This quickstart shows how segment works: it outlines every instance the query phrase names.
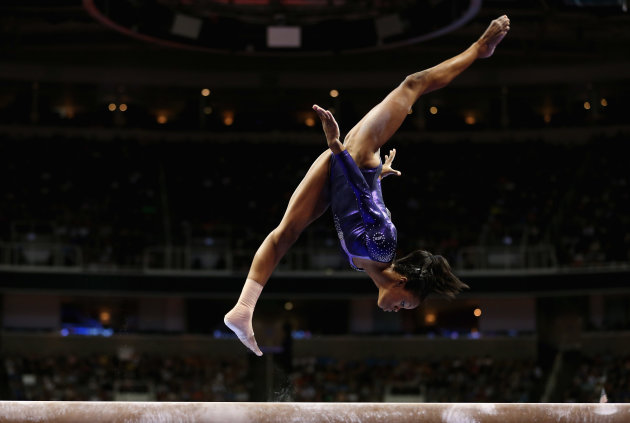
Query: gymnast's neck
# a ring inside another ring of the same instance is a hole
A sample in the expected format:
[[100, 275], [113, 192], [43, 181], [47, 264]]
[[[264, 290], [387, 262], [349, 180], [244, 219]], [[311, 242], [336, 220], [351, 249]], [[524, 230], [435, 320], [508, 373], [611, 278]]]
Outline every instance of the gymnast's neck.
[[389, 287], [394, 281], [392, 273], [393, 271], [393, 266], [392, 262], [379, 262], [362, 258], [354, 257], [353, 260], [354, 264], [359, 268], [363, 269], [379, 288]]

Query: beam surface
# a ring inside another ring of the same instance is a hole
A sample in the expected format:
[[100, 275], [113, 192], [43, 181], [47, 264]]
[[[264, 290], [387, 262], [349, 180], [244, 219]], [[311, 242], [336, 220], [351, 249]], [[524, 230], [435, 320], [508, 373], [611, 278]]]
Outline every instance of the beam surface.
[[565, 422], [569, 423], [594, 422], [614, 422], [625, 423], [630, 422], [630, 404], [610, 404], [587, 403], [569, 404], [521, 403], [300, 403], [152, 402], [73, 402], [51, 401], [40, 402], [20, 401], [0, 401], [0, 423], [29, 422], [134, 423], [138, 422], [147, 423], [201, 423], [208, 422], [217, 423], [326, 422], [347, 422], [366, 423], [377, 422], [416, 423], [421, 422], [438, 423], [464, 423]]

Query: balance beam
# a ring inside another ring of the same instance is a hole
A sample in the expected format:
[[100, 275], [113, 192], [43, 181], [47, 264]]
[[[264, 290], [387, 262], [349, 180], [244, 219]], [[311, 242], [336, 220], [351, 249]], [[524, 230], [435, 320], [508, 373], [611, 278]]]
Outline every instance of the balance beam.
[[509, 423], [522, 422], [533, 423], [564, 422], [569, 423], [630, 422], [630, 404], [607, 403], [552, 404], [544, 403], [422, 403], [275, 403], [127, 402], [73, 402], [51, 401], [46, 402], [14, 401], [0, 401], [0, 423], [46, 422], [67, 423], [71, 422], [90, 423], [251, 423], [301, 422], [316, 423], [350, 422], [357, 423], [387, 422], [394, 423]]

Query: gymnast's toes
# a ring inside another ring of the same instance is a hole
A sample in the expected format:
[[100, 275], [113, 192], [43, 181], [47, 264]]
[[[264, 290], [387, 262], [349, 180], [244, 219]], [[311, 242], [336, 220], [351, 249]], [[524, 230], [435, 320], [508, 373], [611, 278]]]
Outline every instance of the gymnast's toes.
[[242, 343], [259, 357], [263, 355], [262, 351], [259, 348], [255, 339], [254, 334], [253, 334], [248, 337], [243, 339], [239, 338], [239, 339]]

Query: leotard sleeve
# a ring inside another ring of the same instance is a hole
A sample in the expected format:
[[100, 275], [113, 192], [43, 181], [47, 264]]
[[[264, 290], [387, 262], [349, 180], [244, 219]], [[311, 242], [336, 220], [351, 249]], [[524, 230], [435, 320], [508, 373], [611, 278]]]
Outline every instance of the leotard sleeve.
[[342, 170], [357, 199], [358, 208], [363, 220], [367, 224], [372, 224], [376, 223], [381, 213], [374, 202], [370, 189], [363, 175], [347, 150], [345, 150], [335, 155], [339, 161]]
[[[397, 233], [381, 197], [380, 190], [380, 184], [378, 180], [368, 182], [364, 175], [365, 171], [361, 171], [348, 152], [344, 150], [334, 156], [334, 162], [342, 175], [334, 176], [334, 181], [344, 184], [345, 188], [335, 192], [332, 201], [334, 214], [336, 206], [341, 213], [341, 224], [336, 220], [336, 227], [341, 241], [353, 267], [352, 256], [368, 258], [380, 262], [389, 262], [395, 258]], [[351, 224], [347, 227], [345, 222], [357, 222], [353, 219], [360, 219], [360, 225]], [[371, 188], [369, 183], [378, 184]], [[334, 197], [343, 194], [343, 198]], [[369, 172], [374, 179], [374, 172]], [[376, 170], [381, 171], [379, 166]], [[351, 198], [353, 193], [355, 198]], [[349, 220], [344, 219], [349, 216]]]

